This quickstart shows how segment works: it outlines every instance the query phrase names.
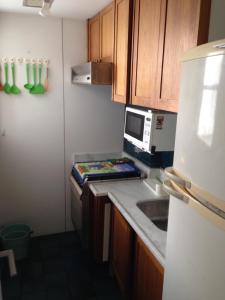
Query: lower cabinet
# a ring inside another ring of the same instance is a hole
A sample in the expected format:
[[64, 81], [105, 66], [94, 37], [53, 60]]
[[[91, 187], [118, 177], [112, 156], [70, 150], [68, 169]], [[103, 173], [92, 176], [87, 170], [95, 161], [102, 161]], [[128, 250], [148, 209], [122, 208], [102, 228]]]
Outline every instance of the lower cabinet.
[[[163, 280], [164, 271], [163, 268], [151, 252], [145, 245], [116, 207], [112, 204], [108, 198], [104, 196], [100, 197], [96, 197], [89, 191], [87, 196], [83, 198], [83, 229], [86, 233], [88, 248], [94, 260], [100, 263], [108, 260], [108, 251], [110, 247], [110, 261], [113, 271], [122, 293], [126, 299], [133, 300], [162, 300]], [[110, 209], [111, 211], [111, 241], [109, 241], [110, 231]]]
[[163, 278], [164, 272], [163, 268], [151, 252], [133, 230], [115, 206], [113, 206], [112, 211], [111, 249], [111, 263], [113, 271], [122, 292], [125, 298], [135, 300], [162, 300], [163, 282]]
[[133, 263], [132, 265], [133, 256], [133, 252], [134, 232], [130, 226], [123, 217], [115, 206], [113, 206], [112, 213], [112, 229], [111, 244], [112, 242], [111, 251], [111, 261], [113, 270], [121, 290], [124, 296], [129, 297], [130, 295], [130, 290], [132, 275], [132, 271]]
[[108, 197], [104, 196], [94, 196], [92, 192], [88, 190], [83, 198], [82, 213], [82, 226], [83, 236], [82, 234], [83, 243], [88, 250], [92, 257], [94, 261], [99, 263], [103, 262], [107, 262], [109, 259], [109, 253], [110, 231], [110, 217], [111, 203]]
[[162, 300], [163, 282], [163, 278], [164, 272], [163, 268], [150, 251], [145, 245], [139, 237], [137, 237], [136, 242], [136, 247], [134, 275], [134, 289], [133, 293], [134, 297], [134, 300]]
[[[96, 262], [103, 262], [108, 260], [108, 252], [109, 234], [109, 225], [110, 215], [107, 211], [107, 206], [105, 205], [110, 205], [110, 203], [108, 197], [94, 197], [92, 193], [90, 206], [91, 210], [91, 241], [90, 246], [92, 256]], [[108, 226], [105, 224], [108, 223]]]

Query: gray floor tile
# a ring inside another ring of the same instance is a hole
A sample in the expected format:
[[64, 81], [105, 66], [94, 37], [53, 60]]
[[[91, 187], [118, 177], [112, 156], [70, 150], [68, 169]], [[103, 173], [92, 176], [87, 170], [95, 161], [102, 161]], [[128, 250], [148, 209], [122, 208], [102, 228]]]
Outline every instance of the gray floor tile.
[[73, 232], [63, 233], [48, 236], [33, 238], [31, 241], [30, 254], [28, 259], [21, 261], [17, 263], [18, 271], [18, 276], [12, 279], [6, 274], [5, 278], [2, 282], [4, 296], [4, 300], [86, 300], [120, 300], [121, 296], [117, 285], [113, 279], [109, 274], [107, 264], [103, 265], [96, 264], [91, 261], [89, 255], [82, 248], [79, 236]]

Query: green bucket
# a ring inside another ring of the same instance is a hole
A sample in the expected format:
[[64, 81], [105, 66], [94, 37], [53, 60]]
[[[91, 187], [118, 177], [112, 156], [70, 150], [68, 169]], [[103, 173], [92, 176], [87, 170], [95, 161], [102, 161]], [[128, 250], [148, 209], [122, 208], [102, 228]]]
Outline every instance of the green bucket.
[[20, 260], [26, 258], [28, 255], [29, 246], [30, 240], [30, 236], [32, 232], [31, 228], [27, 225], [23, 224], [14, 224], [10, 225], [4, 226], [1, 229], [0, 235], [2, 242], [3, 247], [5, 250], [8, 249], [13, 249], [16, 260]]

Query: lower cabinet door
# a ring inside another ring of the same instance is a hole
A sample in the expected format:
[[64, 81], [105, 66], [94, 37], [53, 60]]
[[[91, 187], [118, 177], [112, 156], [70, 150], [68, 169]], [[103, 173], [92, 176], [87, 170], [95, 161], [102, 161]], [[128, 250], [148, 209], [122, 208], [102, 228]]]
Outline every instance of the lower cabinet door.
[[82, 223], [82, 241], [84, 245], [89, 251], [94, 261], [99, 263], [109, 261], [109, 252], [110, 230], [110, 215], [111, 203], [107, 196], [94, 196], [92, 192], [86, 190], [87, 195], [82, 198], [83, 205], [82, 210], [83, 215], [82, 218], [83, 222]]
[[133, 255], [133, 250], [134, 232], [130, 226], [123, 217], [115, 206], [113, 206], [112, 213], [112, 234], [111, 261], [113, 270], [118, 283], [122, 292], [124, 296], [129, 297], [132, 291], [131, 288], [132, 287], [131, 282], [132, 277]]
[[162, 298], [163, 284], [163, 280], [164, 272], [163, 268], [150, 251], [144, 244], [141, 239], [137, 236], [136, 243], [135, 265], [134, 274], [134, 291], [133, 295], [135, 300], [161, 300]]

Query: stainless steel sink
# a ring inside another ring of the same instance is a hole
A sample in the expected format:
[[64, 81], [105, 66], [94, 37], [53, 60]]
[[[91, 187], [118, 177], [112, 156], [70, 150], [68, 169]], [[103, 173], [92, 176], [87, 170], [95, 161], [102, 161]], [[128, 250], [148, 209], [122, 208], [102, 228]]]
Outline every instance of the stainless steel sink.
[[137, 203], [137, 207], [155, 224], [158, 228], [164, 231], [167, 231], [168, 220], [169, 200], [162, 199], [160, 200], [152, 200], [140, 202]]

